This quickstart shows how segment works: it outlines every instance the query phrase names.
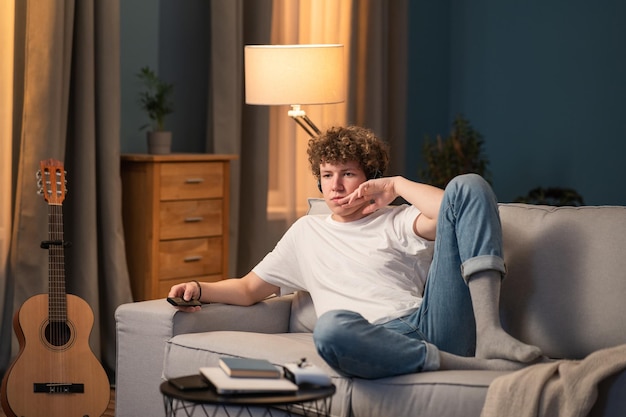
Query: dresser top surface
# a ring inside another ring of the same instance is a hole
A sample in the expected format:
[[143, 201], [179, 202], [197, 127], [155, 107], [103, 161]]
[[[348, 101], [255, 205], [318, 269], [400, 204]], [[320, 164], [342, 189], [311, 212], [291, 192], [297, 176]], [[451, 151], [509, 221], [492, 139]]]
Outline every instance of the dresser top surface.
[[121, 157], [122, 161], [143, 162], [193, 162], [216, 161], [228, 161], [238, 159], [240, 156], [233, 154], [222, 154], [200, 153], [172, 153], [170, 154], [159, 155], [153, 154], [122, 154]]

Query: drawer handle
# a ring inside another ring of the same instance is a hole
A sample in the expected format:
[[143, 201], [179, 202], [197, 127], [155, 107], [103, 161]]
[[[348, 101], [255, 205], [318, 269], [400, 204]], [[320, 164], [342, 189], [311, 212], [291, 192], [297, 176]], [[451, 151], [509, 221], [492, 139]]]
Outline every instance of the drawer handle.
[[200, 217], [189, 217], [185, 218], [184, 222], [189, 223], [201, 222], [203, 221], [203, 217], [199, 216]]
[[191, 262], [196, 262], [201, 260], [202, 258], [202, 256], [195, 255], [197, 256], [189, 256], [184, 258], [184, 262], [188, 263]]
[[199, 184], [203, 182], [204, 182], [204, 178], [189, 178], [185, 180], [186, 185], [187, 184]]

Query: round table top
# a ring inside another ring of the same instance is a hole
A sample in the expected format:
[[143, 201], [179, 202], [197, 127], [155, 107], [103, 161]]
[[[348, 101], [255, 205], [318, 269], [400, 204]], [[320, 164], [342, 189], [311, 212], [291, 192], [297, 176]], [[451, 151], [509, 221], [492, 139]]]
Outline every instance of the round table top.
[[[160, 390], [163, 395], [180, 400], [196, 403], [200, 403], [224, 405], [279, 405], [299, 403], [319, 400], [333, 395], [336, 389], [334, 385], [326, 387], [308, 386], [301, 386], [299, 390], [293, 393], [232, 394], [228, 395], [222, 394], [218, 394], [211, 388], [188, 390], [181, 390], [172, 385], [167, 380], [160, 384]], [[199, 380], [204, 378], [200, 375], [196, 375]]]

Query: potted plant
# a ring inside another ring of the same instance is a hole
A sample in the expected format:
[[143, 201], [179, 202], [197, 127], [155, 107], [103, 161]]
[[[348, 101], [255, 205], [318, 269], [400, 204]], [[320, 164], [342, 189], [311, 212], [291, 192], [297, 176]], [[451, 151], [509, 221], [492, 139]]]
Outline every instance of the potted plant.
[[426, 135], [423, 147], [423, 154], [426, 164], [426, 168], [420, 170], [419, 174], [423, 181], [441, 188], [445, 187], [451, 179], [460, 174], [475, 173], [484, 177], [487, 181], [491, 183], [491, 175], [487, 167], [488, 161], [483, 149], [484, 141], [482, 135], [461, 115], [457, 115], [452, 125], [452, 130], [449, 137], [444, 140], [439, 134], [434, 142]]
[[517, 197], [514, 202], [530, 204], [559, 206], [582, 206], [585, 204], [582, 196], [575, 190], [571, 188], [561, 187], [537, 187], [529, 191], [527, 195]]
[[165, 130], [164, 125], [165, 117], [174, 111], [171, 99], [173, 92], [173, 84], [167, 83], [160, 79], [148, 66], [141, 68], [137, 76], [142, 82], [145, 89], [139, 93], [140, 104], [142, 109], [146, 111], [148, 116], [152, 123], [141, 127], [142, 130], [147, 127], [153, 128], [147, 132], [148, 148], [148, 152], [154, 154], [167, 154], [171, 152], [172, 132]]

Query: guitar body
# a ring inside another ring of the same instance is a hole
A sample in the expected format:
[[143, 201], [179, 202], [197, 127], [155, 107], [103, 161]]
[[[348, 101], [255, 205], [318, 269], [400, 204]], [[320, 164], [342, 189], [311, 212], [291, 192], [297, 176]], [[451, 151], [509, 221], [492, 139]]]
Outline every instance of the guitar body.
[[107, 408], [110, 397], [110, 386], [108, 378], [100, 363], [91, 350], [88, 340], [93, 324], [93, 313], [88, 304], [80, 298], [70, 294], [66, 294], [67, 318], [62, 322], [52, 323], [49, 318], [49, 294], [39, 294], [28, 299], [14, 316], [14, 329], [19, 340], [20, 348], [18, 355], [2, 381], [2, 407], [8, 416], [92, 417], [101, 416]]

